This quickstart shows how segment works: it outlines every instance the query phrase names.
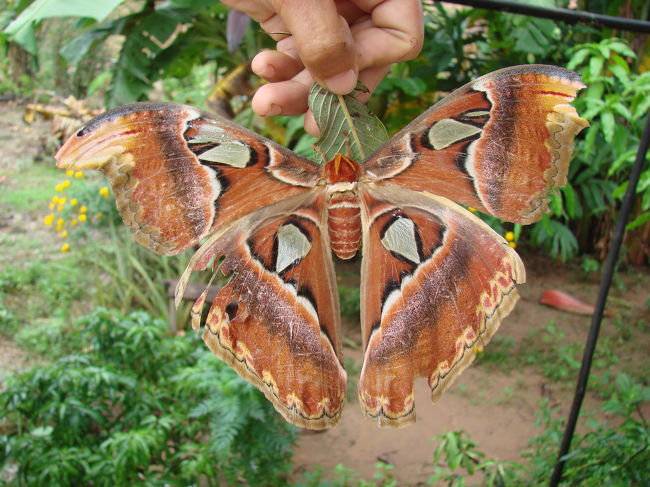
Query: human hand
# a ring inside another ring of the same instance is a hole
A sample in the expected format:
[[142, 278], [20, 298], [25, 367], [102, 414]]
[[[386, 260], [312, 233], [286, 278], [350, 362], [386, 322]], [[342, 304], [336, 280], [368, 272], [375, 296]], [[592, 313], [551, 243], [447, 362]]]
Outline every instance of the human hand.
[[388, 72], [392, 63], [412, 59], [420, 52], [423, 39], [423, 21], [422, 8], [419, 0], [221, 0], [224, 4], [249, 15], [277, 42], [276, 49], [259, 53], [252, 61], [252, 71], [270, 83], [259, 88], [252, 99], [252, 108], [259, 116], [280, 115], [298, 115], [306, 112], [305, 129], [313, 135], [318, 135], [318, 129], [306, 103], [309, 90], [314, 81], [337, 94], [347, 94], [355, 88], [358, 79], [372, 91]]

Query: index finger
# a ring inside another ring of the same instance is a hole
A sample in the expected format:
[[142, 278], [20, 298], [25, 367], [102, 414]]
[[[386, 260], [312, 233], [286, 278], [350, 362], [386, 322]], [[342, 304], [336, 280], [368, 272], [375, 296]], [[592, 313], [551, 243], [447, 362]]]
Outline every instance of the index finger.
[[345, 94], [353, 90], [356, 85], [358, 70], [354, 42], [347, 21], [339, 15], [335, 3], [330, 0], [270, 0], [271, 4], [283, 20], [294, 39], [296, 49], [302, 62], [316, 81], [334, 93]]

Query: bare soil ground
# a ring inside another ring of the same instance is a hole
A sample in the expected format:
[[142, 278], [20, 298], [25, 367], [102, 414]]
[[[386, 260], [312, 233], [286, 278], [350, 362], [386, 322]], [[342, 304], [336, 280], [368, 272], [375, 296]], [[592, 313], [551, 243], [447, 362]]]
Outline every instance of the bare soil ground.
[[[374, 472], [374, 462], [381, 461], [391, 463], [399, 485], [414, 485], [425, 482], [431, 472], [431, 437], [452, 430], [466, 430], [489, 457], [505, 460], [521, 461], [521, 453], [539, 429], [534, 425], [540, 399], [547, 398], [563, 418], [570, 408], [576, 371], [564, 382], [554, 383], [542, 374], [543, 364], [516, 368], [479, 363], [470, 367], [437, 403], [430, 403], [428, 386], [423, 380], [416, 383], [417, 424], [401, 429], [380, 429], [362, 416], [354, 399], [349, 403], [338, 426], [325, 433], [301, 433], [294, 458], [296, 475], [306, 468], [322, 465], [326, 471], [340, 462], [370, 478]], [[9, 248], [18, 236], [28, 234], [47, 248], [56, 245], [40, 223], [46, 210], [21, 213], [1, 198], [21, 187], [38, 192], [41, 182], [23, 178], [20, 173], [36, 164], [53, 165], [48, 122], [40, 121], [28, 126], [22, 122], [22, 107], [16, 103], [0, 103], [0, 266], [43, 254], [43, 249], [23, 249]], [[544, 328], [553, 321], [568, 343], [584, 343], [591, 320], [589, 316], [573, 315], [537, 304], [540, 293], [546, 289], [562, 289], [589, 303], [594, 303], [598, 290], [598, 275], [585, 275], [578, 267], [561, 264], [523, 249], [523, 258], [527, 268], [528, 283], [520, 287], [521, 302], [501, 326], [496, 342], [487, 347], [486, 354], [504, 340], [517, 346], [503, 349], [526, 353], [526, 347], [535, 348]], [[638, 374], [650, 369], [648, 356], [650, 313], [646, 304], [650, 291], [650, 274], [646, 268], [618, 274], [618, 285], [612, 288], [608, 307], [617, 317], [604, 319], [602, 333], [609, 353], [618, 354], [615, 369]], [[4, 375], [26, 367], [26, 354], [8, 337], [0, 334], [0, 387]], [[360, 343], [360, 332], [356, 323], [346, 323], [345, 334], [353, 342]], [[362, 357], [358, 348], [346, 348], [345, 353], [359, 365]], [[594, 410], [599, 399], [591, 392], [584, 408]], [[635, 331], [625, 337], [621, 330], [631, 326]], [[41, 189], [51, 195], [51, 187]]]

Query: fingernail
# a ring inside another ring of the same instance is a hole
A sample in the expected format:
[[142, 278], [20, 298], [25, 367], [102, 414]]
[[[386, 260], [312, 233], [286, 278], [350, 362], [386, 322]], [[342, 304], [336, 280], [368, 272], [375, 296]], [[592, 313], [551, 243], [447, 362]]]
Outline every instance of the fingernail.
[[282, 111], [282, 109], [279, 105], [275, 104], [271, 104], [268, 111], [267, 112], [266, 116], [271, 116], [280, 115]]
[[325, 87], [331, 92], [342, 95], [351, 92], [356, 87], [357, 77], [356, 72], [352, 69], [346, 72], [338, 74], [324, 80]]
[[272, 79], [276, 77], [276, 71], [275, 69], [272, 65], [268, 64], [261, 69], [260, 68], [259, 72], [254, 73], [265, 79]]

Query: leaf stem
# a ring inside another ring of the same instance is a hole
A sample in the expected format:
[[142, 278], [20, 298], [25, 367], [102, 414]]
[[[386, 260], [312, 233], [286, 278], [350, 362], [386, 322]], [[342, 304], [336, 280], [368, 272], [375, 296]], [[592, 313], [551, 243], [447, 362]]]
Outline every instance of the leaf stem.
[[365, 159], [366, 155], [354, 125], [346, 103], [342, 95], [337, 95], [339, 101], [345, 117], [347, 123], [350, 128], [350, 132], [359, 151], [361, 159]]

